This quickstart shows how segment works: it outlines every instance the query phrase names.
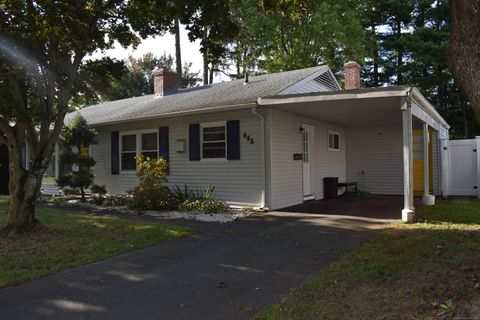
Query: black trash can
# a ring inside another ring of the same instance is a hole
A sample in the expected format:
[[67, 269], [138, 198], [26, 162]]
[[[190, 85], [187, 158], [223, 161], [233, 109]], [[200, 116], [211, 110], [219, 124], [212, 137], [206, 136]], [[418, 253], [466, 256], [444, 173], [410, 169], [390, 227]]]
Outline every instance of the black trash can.
[[326, 177], [323, 179], [324, 185], [324, 198], [327, 199], [332, 199], [337, 198], [338, 182], [339, 177]]

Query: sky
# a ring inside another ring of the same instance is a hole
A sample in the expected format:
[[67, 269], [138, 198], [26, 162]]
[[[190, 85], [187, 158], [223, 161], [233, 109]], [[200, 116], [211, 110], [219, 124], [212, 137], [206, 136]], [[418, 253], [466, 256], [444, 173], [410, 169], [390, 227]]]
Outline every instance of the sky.
[[[159, 57], [165, 53], [170, 54], [175, 58], [175, 35], [167, 32], [165, 35], [157, 37], [150, 37], [142, 41], [140, 45], [135, 49], [131, 47], [124, 48], [117, 43], [114, 48], [103, 52], [99, 51], [95, 52], [90, 58], [97, 59], [106, 56], [123, 60], [127, 58], [129, 54], [136, 58], [140, 57], [145, 53], [150, 52]], [[200, 77], [202, 76], [203, 60], [200, 50], [200, 41], [190, 42], [186, 31], [183, 25], [181, 25], [180, 36], [182, 61], [182, 65], [186, 62], [192, 62], [191, 72], [195, 72], [200, 71]], [[214, 82], [229, 81], [230, 79], [223, 75], [218, 75], [214, 77]]]

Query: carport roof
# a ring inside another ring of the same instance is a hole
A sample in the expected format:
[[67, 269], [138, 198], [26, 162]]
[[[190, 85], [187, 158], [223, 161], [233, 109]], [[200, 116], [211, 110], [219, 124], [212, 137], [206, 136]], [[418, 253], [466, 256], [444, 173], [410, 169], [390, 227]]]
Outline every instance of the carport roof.
[[287, 95], [262, 97], [258, 99], [258, 105], [262, 107], [267, 107], [335, 123], [351, 127], [358, 127], [394, 125], [402, 125], [401, 111], [402, 109], [402, 98], [407, 98], [410, 96], [413, 102], [421, 108], [433, 119], [449, 130], [449, 125], [421, 93], [415, 87], [399, 86], [393, 86], [391, 87], [365, 88], [353, 90], [345, 90], [322, 92], [306, 93]]

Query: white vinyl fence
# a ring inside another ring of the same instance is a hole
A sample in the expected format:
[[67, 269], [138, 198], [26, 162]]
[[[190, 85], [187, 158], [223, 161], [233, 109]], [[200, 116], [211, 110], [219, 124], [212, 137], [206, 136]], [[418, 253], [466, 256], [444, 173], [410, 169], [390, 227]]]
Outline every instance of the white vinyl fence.
[[448, 141], [447, 150], [448, 161], [447, 172], [447, 192], [449, 196], [475, 196], [480, 197], [480, 146], [480, 136], [476, 139], [454, 140]]

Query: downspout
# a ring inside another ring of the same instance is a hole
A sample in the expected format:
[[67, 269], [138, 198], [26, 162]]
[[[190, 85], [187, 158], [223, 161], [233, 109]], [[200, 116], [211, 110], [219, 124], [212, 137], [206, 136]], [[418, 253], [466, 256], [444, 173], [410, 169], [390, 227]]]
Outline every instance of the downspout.
[[261, 153], [261, 169], [262, 187], [261, 208], [263, 209], [267, 209], [266, 206], [266, 202], [265, 198], [266, 192], [266, 161], [265, 134], [265, 120], [264, 116], [263, 116], [256, 111], [257, 107], [256, 106], [251, 109], [253, 114], [260, 118], [261, 126], [261, 130], [260, 134], [261, 148], [262, 152]]

